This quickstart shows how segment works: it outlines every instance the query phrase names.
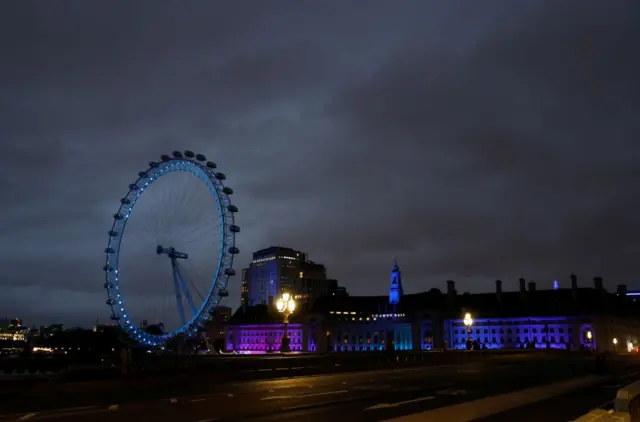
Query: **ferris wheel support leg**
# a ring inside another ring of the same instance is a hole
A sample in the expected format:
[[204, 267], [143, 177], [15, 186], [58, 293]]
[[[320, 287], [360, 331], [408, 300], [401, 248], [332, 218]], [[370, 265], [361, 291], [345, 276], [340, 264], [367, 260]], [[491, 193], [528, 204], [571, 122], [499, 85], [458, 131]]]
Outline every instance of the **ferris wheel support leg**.
[[176, 262], [175, 272], [180, 281], [181, 287], [182, 285], [182, 290], [187, 300], [188, 304], [191, 309], [193, 315], [195, 316], [197, 312], [196, 308], [191, 295], [188, 289], [186, 280], [183, 275], [178, 264]]
[[178, 312], [181, 319], [181, 322], [183, 326], [186, 324], [185, 316], [182, 301], [181, 292], [178, 279], [179, 277], [177, 271], [175, 259], [176, 258], [172, 258], [171, 262], [172, 266], [173, 279], [174, 283], [174, 288], [176, 296]]

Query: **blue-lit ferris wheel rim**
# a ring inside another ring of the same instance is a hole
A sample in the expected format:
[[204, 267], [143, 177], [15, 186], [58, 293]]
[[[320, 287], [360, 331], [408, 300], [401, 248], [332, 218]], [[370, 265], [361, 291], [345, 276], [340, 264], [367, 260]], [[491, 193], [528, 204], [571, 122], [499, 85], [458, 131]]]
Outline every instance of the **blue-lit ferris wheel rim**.
[[[235, 234], [240, 230], [234, 223], [234, 214], [238, 209], [228, 200], [232, 190], [224, 187], [222, 181], [226, 178], [224, 174], [215, 172], [216, 165], [208, 160], [202, 155], [197, 155], [187, 151], [184, 155], [178, 152], [173, 153], [174, 157], [162, 156], [162, 162], [150, 163], [148, 170], [139, 173], [137, 181], [130, 185], [127, 193], [121, 200], [121, 204], [116, 214], [109, 235], [109, 241], [106, 250], [106, 262], [104, 269], [106, 276], [105, 288], [108, 295], [107, 304], [111, 307], [112, 317], [136, 341], [146, 345], [159, 346], [178, 334], [195, 334], [219, 303], [230, 278], [235, 272], [232, 267], [234, 255], [239, 252], [235, 245]], [[215, 199], [222, 230], [220, 250], [217, 269], [206, 297], [199, 309], [186, 324], [173, 332], [161, 335], [153, 335], [138, 328], [130, 319], [126, 310], [123, 297], [120, 293], [118, 268], [121, 242], [125, 231], [127, 222], [136, 203], [148, 186], [165, 175], [177, 171], [190, 172], [203, 181], [209, 188]]]

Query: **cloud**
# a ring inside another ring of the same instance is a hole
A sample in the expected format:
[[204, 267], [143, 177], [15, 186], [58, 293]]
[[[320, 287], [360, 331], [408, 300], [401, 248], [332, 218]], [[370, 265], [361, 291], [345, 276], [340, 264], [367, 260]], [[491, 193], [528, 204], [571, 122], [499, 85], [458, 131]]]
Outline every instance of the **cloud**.
[[[52, 306], [36, 313], [33, 295], [3, 295], [0, 304], [21, 308], [25, 319], [60, 318], [83, 320], [108, 313], [102, 299], [86, 299], [97, 309], [72, 305], [80, 295], [101, 296], [106, 233], [121, 196], [140, 170], [161, 154], [184, 148], [207, 154], [227, 174], [240, 224], [238, 269], [250, 262], [250, 252], [276, 243], [302, 249], [356, 294], [384, 293], [393, 255], [401, 262], [408, 292], [440, 287], [448, 277], [458, 281], [460, 290], [482, 291], [491, 288], [491, 278], [560, 280], [573, 270], [584, 278], [600, 274], [608, 285], [634, 281], [639, 227], [633, 215], [638, 206], [639, 123], [635, 115], [640, 106], [639, 26], [633, 19], [638, 6], [629, 0], [606, 6], [595, 0], [576, 5], [551, 1], [460, 3], [429, 1], [367, 2], [367, 14], [357, 2], [276, 4], [203, 4], [198, 8], [177, 8], [172, 2], [91, 4], [77, 3], [65, 8], [29, 4], [3, 5], [0, 11], [0, 90], [0, 137], [3, 149], [0, 190], [5, 200], [0, 211], [0, 278], [8, 290], [46, 289]], [[238, 302], [239, 280], [233, 280], [231, 305]], [[135, 274], [154, 274], [142, 265]]]

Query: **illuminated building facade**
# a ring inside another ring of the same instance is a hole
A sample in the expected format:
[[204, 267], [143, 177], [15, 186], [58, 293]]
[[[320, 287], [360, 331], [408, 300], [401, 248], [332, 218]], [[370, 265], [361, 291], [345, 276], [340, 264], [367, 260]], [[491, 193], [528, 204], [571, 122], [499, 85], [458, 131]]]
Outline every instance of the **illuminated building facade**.
[[394, 263], [391, 274], [391, 280], [389, 292], [389, 303], [392, 305], [396, 305], [399, 303], [403, 293], [401, 274], [398, 264], [394, 259]]
[[28, 345], [30, 338], [34, 333], [28, 328], [23, 326], [22, 320], [18, 318], [13, 318], [15, 319], [7, 320], [0, 328], [0, 354], [10, 354], [24, 350]]
[[[602, 277], [595, 277], [591, 287], [578, 287], [577, 276], [570, 275], [571, 286], [563, 289], [559, 283], [551, 290], [536, 290], [536, 283], [519, 279], [519, 289], [502, 292], [502, 281], [496, 281], [495, 292], [478, 294], [457, 294], [454, 281], [448, 281], [445, 293], [435, 288], [423, 293], [404, 295], [394, 288], [394, 280], [401, 283], [399, 267], [393, 265], [389, 296], [370, 297], [328, 296], [319, 298], [311, 305], [304, 307], [292, 315], [290, 329], [297, 333], [291, 337], [298, 339], [294, 350], [304, 352], [371, 352], [391, 349], [415, 351], [437, 349], [508, 349], [529, 348], [623, 350], [636, 349], [640, 339], [640, 306], [633, 301], [633, 297], [618, 293], [625, 286], [620, 286], [616, 294], [608, 293], [603, 287]], [[227, 349], [243, 353], [258, 353], [277, 352], [283, 331], [282, 317], [267, 306], [237, 311], [227, 327]], [[464, 325], [463, 316], [467, 313], [472, 314], [473, 322], [469, 328]]]
[[[253, 354], [270, 353], [275, 353], [279, 352], [284, 334], [284, 328], [283, 324], [247, 324], [238, 329], [232, 331], [227, 335], [226, 342], [226, 346], [227, 350], [233, 350], [240, 354], [247, 353]], [[289, 347], [292, 352], [316, 352], [316, 347], [314, 336], [310, 336], [308, 327], [304, 324], [288, 324], [287, 329], [287, 334], [290, 339], [290, 343]]]
[[242, 306], [268, 305], [273, 303], [274, 298], [278, 297], [284, 292], [288, 292], [299, 302], [311, 302], [317, 298], [334, 294], [337, 290], [338, 284], [336, 280], [327, 279], [324, 265], [310, 261], [306, 253], [289, 248], [279, 247], [272, 247], [254, 252], [252, 262], [248, 268], [242, 270], [241, 301]]
[[513, 348], [538, 348], [571, 349], [576, 347], [591, 348], [597, 348], [596, 338], [589, 341], [585, 334], [590, 330], [593, 334], [594, 330], [592, 323], [586, 322], [582, 323], [583, 317], [557, 317], [495, 318], [474, 319], [470, 337], [461, 319], [447, 320], [445, 330], [448, 334], [450, 347], [457, 349], [465, 349], [469, 337], [483, 348], [490, 349]]

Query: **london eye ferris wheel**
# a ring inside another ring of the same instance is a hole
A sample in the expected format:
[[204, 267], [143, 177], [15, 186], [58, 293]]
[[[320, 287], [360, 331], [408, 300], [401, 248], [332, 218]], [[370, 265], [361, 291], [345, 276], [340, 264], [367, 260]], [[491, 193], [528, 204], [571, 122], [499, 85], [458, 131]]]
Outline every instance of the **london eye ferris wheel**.
[[[196, 154], [191, 151], [174, 151], [171, 156], [163, 154], [159, 162], [150, 162], [147, 169], [138, 173], [138, 178], [128, 186], [128, 191], [121, 199], [110, 230], [106, 254], [104, 287], [108, 296], [106, 303], [110, 307], [111, 316], [138, 344], [159, 347], [178, 334], [194, 335], [210, 317], [211, 313], [228, 294], [227, 287], [230, 277], [234, 276], [233, 261], [239, 250], [235, 245], [235, 236], [241, 229], [234, 223], [234, 215], [239, 209], [229, 201], [234, 190], [224, 186], [225, 174], [216, 171], [217, 165], [201, 154]], [[156, 330], [147, 329], [152, 325]]]

